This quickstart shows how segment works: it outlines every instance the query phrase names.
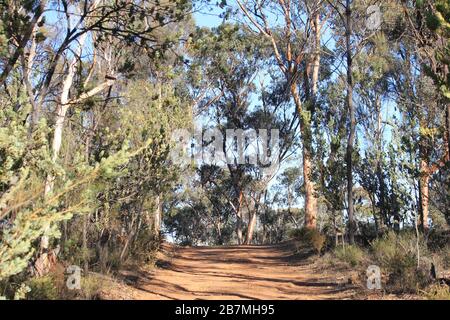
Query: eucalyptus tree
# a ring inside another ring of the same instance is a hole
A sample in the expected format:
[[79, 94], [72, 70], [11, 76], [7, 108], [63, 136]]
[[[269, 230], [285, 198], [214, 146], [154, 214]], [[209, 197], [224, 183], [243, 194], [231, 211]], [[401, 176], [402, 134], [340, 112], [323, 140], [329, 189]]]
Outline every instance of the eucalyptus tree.
[[[232, 183], [233, 194], [228, 200], [236, 215], [236, 232], [239, 245], [243, 242], [243, 225], [242, 210], [245, 199], [245, 187], [248, 177], [246, 173], [248, 165], [232, 159], [228, 161], [230, 153], [226, 135], [228, 129], [237, 130], [244, 130], [248, 129], [245, 119], [250, 106], [250, 99], [254, 89], [254, 79], [261, 66], [261, 50], [258, 46], [257, 38], [240, 30], [239, 25], [223, 24], [215, 30], [203, 29], [198, 31], [194, 42], [195, 50], [195, 58], [193, 62], [193, 68], [200, 68], [205, 76], [204, 81], [214, 83], [214, 90], [211, 97], [206, 96], [208, 107], [205, 111], [211, 120], [206, 127], [210, 129], [219, 128], [217, 132], [221, 137], [214, 136], [214, 140], [221, 141], [220, 149], [216, 150], [216, 154], [220, 153], [224, 155], [224, 159], [218, 159], [217, 165], [224, 166], [228, 169]], [[207, 140], [205, 146], [213, 141]]]
[[394, 97], [402, 113], [404, 122], [402, 126], [405, 133], [402, 140], [403, 148], [409, 153], [411, 158], [408, 165], [410, 171], [410, 175], [414, 177], [415, 188], [417, 193], [416, 206], [420, 217], [419, 222], [424, 230], [428, 230], [430, 226], [430, 185], [435, 175], [439, 175], [444, 172], [449, 160], [448, 135], [448, 100], [445, 96], [445, 84], [442, 79], [446, 69], [445, 49], [446, 43], [444, 30], [438, 31], [440, 23], [436, 24], [435, 13], [442, 18], [441, 22], [445, 21], [444, 16], [434, 9], [438, 7], [445, 11], [444, 7], [438, 2], [434, 5], [427, 1], [419, 1], [412, 3], [393, 1], [391, 7], [396, 6], [402, 13], [401, 19], [397, 19], [397, 27], [392, 30], [392, 35], [397, 35], [398, 39], [395, 46], [391, 46], [394, 59], [394, 71], [392, 75]]
[[271, 46], [273, 59], [285, 81], [285, 93], [294, 101], [295, 109], [295, 115], [299, 120], [299, 129], [301, 136], [302, 147], [303, 177], [305, 188], [305, 226], [309, 228], [316, 228], [317, 212], [317, 199], [313, 174], [315, 169], [312, 162], [313, 154], [313, 130], [312, 126], [316, 109], [320, 107], [317, 103], [322, 52], [322, 41], [328, 16], [325, 2], [315, 0], [295, 1], [287, 0], [267, 1], [251, 0], [247, 1], [235, 0], [250, 29], [261, 36]]

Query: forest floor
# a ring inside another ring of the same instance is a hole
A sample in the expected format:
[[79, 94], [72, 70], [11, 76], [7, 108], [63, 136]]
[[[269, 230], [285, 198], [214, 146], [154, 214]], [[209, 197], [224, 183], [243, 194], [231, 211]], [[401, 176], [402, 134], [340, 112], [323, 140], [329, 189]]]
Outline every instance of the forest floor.
[[101, 295], [101, 299], [123, 299], [150, 300], [179, 299], [193, 300], [220, 299], [234, 300], [241, 299], [279, 299], [286, 300], [303, 299], [307, 300], [318, 299], [395, 299], [396, 297], [382, 296], [378, 294], [370, 294], [359, 285], [357, 272], [329, 270], [317, 264], [314, 258], [310, 254], [299, 252], [293, 255], [294, 247], [293, 243], [286, 243], [279, 245], [204, 247], [178, 247], [168, 244], [164, 244], [156, 267], [151, 269], [136, 271], [124, 271], [120, 274], [123, 280], [121, 285], [109, 289]]

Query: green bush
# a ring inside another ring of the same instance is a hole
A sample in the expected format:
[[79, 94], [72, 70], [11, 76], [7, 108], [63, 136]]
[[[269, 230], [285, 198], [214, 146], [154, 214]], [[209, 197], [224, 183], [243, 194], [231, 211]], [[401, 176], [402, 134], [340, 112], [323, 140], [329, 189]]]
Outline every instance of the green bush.
[[389, 232], [381, 238], [377, 239], [371, 243], [371, 250], [376, 261], [379, 265], [391, 270], [391, 266], [395, 267], [402, 258], [409, 260], [415, 259], [417, 265], [417, 258], [425, 260], [430, 254], [425, 241], [421, 236], [418, 240], [415, 234], [411, 232], [406, 232], [398, 234], [394, 232]]
[[320, 254], [324, 246], [326, 241], [326, 237], [320, 233], [321, 232], [315, 229], [303, 228], [301, 229], [294, 229], [290, 234], [294, 239], [304, 243], [309, 247], [312, 247], [316, 252]]
[[340, 247], [342, 246], [337, 247], [334, 251], [334, 256], [340, 261], [346, 263], [351, 266], [355, 267], [362, 264], [366, 259], [366, 254], [364, 250], [359, 247], [355, 245], [346, 245], [348, 246]]
[[42, 277], [33, 278], [27, 281], [27, 285], [30, 290], [27, 295], [27, 299], [32, 300], [56, 300], [60, 298], [59, 290], [54, 277], [50, 276], [44, 276]]
[[425, 242], [422, 238], [417, 239], [416, 235], [411, 232], [405, 232], [398, 234], [390, 232], [383, 237], [372, 242], [371, 247], [372, 253], [376, 264], [388, 273], [387, 290], [390, 292], [402, 293], [409, 292], [415, 292], [429, 284], [430, 278], [429, 272], [431, 264], [430, 261], [430, 254]]
[[84, 300], [94, 300], [98, 299], [101, 290], [105, 289], [105, 285], [101, 278], [92, 275], [88, 275], [88, 276], [82, 278], [81, 281], [81, 289], [79, 293], [78, 294], [79, 298], [83, 299]]
[[146, 231], [148, 232], [140, 232], [134, 244], [134, 245], [130, 251], [130, 254], [135, 261], [140, 264], [147, 264], [154, 265], [157, 259], [156, 258], [157, 253], [160, 247], [160, 240], [156, 239], [153, 233]]

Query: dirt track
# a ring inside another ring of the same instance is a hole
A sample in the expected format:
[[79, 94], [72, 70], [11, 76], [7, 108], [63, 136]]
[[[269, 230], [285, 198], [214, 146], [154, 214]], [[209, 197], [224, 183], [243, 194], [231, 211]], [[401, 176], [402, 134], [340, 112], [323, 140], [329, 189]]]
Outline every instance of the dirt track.
[[172, 254], [172, 258], [160, 264], [160, 267], [151, 273], [141, 272], [137, 278], [135, 286], [139, 292], [133, 295], [135, 299], [279, 299], [350, 299], [354, 294], [354, 290], [350, 290], [345, 284], [340, 284], [333, 278], [314, 271], [311, 263], [304, 258], [292, 255], [292, 247], [287, 244], [275, 246], [248, 246], [177, 248]]

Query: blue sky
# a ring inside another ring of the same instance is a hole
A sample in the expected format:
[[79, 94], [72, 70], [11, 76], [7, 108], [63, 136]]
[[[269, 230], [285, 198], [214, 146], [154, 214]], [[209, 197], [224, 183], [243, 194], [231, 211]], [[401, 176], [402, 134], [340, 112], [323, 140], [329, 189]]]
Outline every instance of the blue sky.
[[205, 9], [200, 12], [198, 12], [194, 14], [194, 18], [196, 22], [196, 25], [200, 27], [215, 27], [221, 24], [222, 20], [218, 15], [222, 12], [218, 9], [216, 8], [209, 12], [210, 11]]

